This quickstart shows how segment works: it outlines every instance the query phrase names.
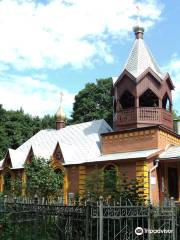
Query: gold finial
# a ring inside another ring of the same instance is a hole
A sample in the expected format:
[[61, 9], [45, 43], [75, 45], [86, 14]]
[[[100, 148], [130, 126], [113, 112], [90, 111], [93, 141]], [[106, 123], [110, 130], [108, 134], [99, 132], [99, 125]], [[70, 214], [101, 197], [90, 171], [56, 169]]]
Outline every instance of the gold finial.
[[63, 92], [60, 92], [60, 106], [56, 114], [56, 119], [59, 121], [65, 121], [66, 117], [66, 115], [62, 106], [63, 98], [64, 95]]

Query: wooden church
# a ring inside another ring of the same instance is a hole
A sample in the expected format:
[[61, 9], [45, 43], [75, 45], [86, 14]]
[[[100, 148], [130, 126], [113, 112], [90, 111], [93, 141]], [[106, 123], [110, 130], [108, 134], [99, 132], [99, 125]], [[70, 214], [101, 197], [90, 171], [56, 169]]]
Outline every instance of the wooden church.
[[173, 130], [172, 104], [172, 96], [171, 91], [174, 90], [174, 86], [168, 73], [163, 74], [146, 44], [143, 39], [144, 31], [143, 27], [137, 25], [134, 29], [135, 37], [135, 41], [126, 63], [122, 72], [118, 78], [114, 78], [113, 97], [113, 129], [103, 120], [98, 120], [69, 126], [65, 126], [65, 115], [61, 104], [56, 116], [56, 129], [51, 129], [43, 130], [39, 132], [15, 150], [8, 149], [6, 156], [0, 163], [0, 191], [5, 191], [7, 179], [13, 178], [18, 173], [24, 183], [27, 181], [24, 171], [24, 165], [32, 156], [41, 157], [51, 160], [55, 170], [64, 172], [64, 196], [66, 200], [70, 194], [78, 194], [81, 196], [85, 191], [85, 179], [87, 175], [95, 169], [114, 169], [118, 178], [120, 178], [125, 174], [130, 179], [135, 179], [139, 181], [143, 184], [142, 190], [145, 197], [150, 199], [152, 203], [162, 202], [166, 197], [173, 197], [180, 202], [180, 135]]

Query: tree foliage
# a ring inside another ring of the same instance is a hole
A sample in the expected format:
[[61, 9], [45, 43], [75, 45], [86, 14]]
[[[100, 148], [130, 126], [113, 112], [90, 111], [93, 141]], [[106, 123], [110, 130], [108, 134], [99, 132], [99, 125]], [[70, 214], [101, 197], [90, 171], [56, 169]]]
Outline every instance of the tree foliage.
[[145, 198], [143, 191], [142, 191], [144, 187], [143, 182], [140, 182], [135, 179], [130, 179], [125, 175], [121, 176], [121, 177], [117, 175], [114, 171], [104, 171], [101, 169], [96, 169], [89, 173], [86, 177], [85, 182], [86, 196], [88, 192], [92, 195], [91, 196], [92, 200], [97, 201], [101, 195], [103, 198], [109, 201], [119, 200], [121, 198], [122, 201], [127, 201], [127, 199], [131, 201], [131, 202], [135, 204], [138, 203], [143, 203]]
[[179, 115], [177, 110], [173, 110], [173, 119], [180, 119], [180, 115]]
[[25, 114], [22, 109], [15, 111], [11, 110], [7, 112], [0, 104], [0, 160], [4, 157], [7, 150], [9, 148], [15, 149], [39, 131], [39, 130], [49, 128], [54, 128], [55, 126], [55, 118], [56, 117], [47, 115], [42, 118], [42, 119], [38, 117], [33, 117], [29, 114]]
[[50, 164], [51, 163], [43, 158], [33, 158], [31, 162], [26, 164], [25, 167], [25, 173], [27, 177], [27, 185], [26, 183], [27, 195], [28, 195], [32, 197], [35, 195], [46, 198], [60, 196], [62, 193], [63, 185], [63, 181], [64, 175], [63, 177], [63, 172], [55, 172], [53, 166]]
[[85, 88], [80, 91], [75, 97], [75, 102], [73, 108], [72, 119], [72, 123], [78, 123], [85, 122], [93, 120], [101, 119], [105, 119], [112, 127], [112, 117], [113, 113], [112, 102], [112, 98], [111, 94], [112, 88], [112, 78], [108, 78], [106, 79], [100, 79], [95, 83], [90, 83], [86, 84]]

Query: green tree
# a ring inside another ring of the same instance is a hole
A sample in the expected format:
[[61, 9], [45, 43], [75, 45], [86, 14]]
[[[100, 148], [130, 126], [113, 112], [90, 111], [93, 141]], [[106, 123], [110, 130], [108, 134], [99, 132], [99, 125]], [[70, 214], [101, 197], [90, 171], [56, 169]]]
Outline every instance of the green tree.
[[6, 152], [9, 145], [8, 137], [6, 132], [4, 126], [0, 126], [0, 160], [3, 158]]
[[61, 195], [62, 193], [64, 176], [62, 172], [55, 172], [53, 167], [50, 163], [50, 162], [43, 158], [33, 158], [31, 162], [26, 164], [25, 167], [25, 171], [27, 178], [27, 195], [28, 195], [32, 197], [36, 194], [37, 196], [46, 198], [46, 199], [50, 197], [56, 197]]
[[112, 117], [113, 113], [112, 106], [112, 98], [111, 93], [113, 85], [112, 80], [112, 78], [108, 78], [106, 79], [101, 79], [97, 80], [96, 84], [94, 83], [90, 83], [86, 84], [85, 88], [80, 91], [75, 97], [75, 102], [73, 108], [72, 119], [72, 123], [79, 123], [94, 120], [101, 119], [105, 119], [112, 127]]
[[41, 128], [44, 129], [48, 129], [49, 128], [54, 129], [55, 127], [55, 116], [45, 115], [41, 120]]
[[179, 115], [177, 110], [173, 110], [173, 119], [180, 119], [180, 115]]
[[117, 174], [115, 169], [107, 169], [109, 170], [105, 170], [103, 174], [104, 182], [104, 186], [103, 190], [107, 193], [107, 195], [111, 194], [110, 195], [115, 193], [116, 191], [117, 193], [118, 185], [118, 181]]
[[7, 133], [5, 127], [6, 116], [6, 112], [2, 105], [0, 103], [0, 160], [2, 159], [4, 155], [7, 150], [8, 145], [9, 143]]
[[0, 160], [3, 159], [8, 148], [12, 148], [15, 149], [35, 134], [42, 129], [53, 128], [55, 127], [55, 117], [53, 116], [47, 115], [42, 118], [37, 117], [33, 117], [29, 114], [25, 114], [22, 109], [15, 111], [11, 110], [7, 112], [0, 104]]
[[103, 174], [102, 170], [98, 169], [96, 169], [94, 170], [87, 175], [85, 179], [85, 184], [86, 194], [85, 192], [86, 196], [88, 192], [91, 193], [92, 197], [96, 200], [100, 199], [99, 198], [103, 193], [103, 182], [104, 182], [103, 178]]

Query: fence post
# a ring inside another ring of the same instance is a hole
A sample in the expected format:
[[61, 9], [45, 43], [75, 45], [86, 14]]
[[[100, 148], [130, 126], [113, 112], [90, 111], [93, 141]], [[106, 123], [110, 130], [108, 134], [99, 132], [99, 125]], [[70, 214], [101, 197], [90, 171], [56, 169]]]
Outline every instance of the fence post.
[[172, 229], [173, 233], [172, 231], [173, 236], [172, 234], [172, 240], [176, 240], [176, 215], [175, 202], [173, 197], [171, 197], [171, 204], [172, 218]]
[[[153, 224], [154, 226], [154, 221], [153, 217], [154, 219], [153, 212], [153, 207], [150, 201], [149, 200], [148, 207], [148, 230], [153, 230], [154, 228]], [[149, 233], [148, 234], [148, 240], [153, 240], [154, 237], [153, 234]]]
[[90, 194], [89, 192], [87, 196], [86, 207], [85, 205], [86, 209], [86, 217], [85, 222], [86, 220], [85, 224], [86, 228], [85, 233], [85, 240], [89, 240], [89, 228], [91, 217], [91, 207], [90, 198]]
[[103, 198], [104, 197], [100, 196], [99, 201], [99, 240], [103, 240]]
[[36, 193], [34, 196], [34, 200], [33, 198], [34, 201], [32, 203], [34, 207], [34, 214], [35, 222], [35, 226], [33, 225], [32, 224], [33, 228], [32, 230], [34, 231], [32, 232], [33, 234], [32, 239], [38, 239], [38, 232], [36, 228], [36, 226], [39, 226], [38, 217], [38, 197]]
[[7, 197], [7, 195], [4, 195], [3, 204], [4, 210], [6, 210]]

